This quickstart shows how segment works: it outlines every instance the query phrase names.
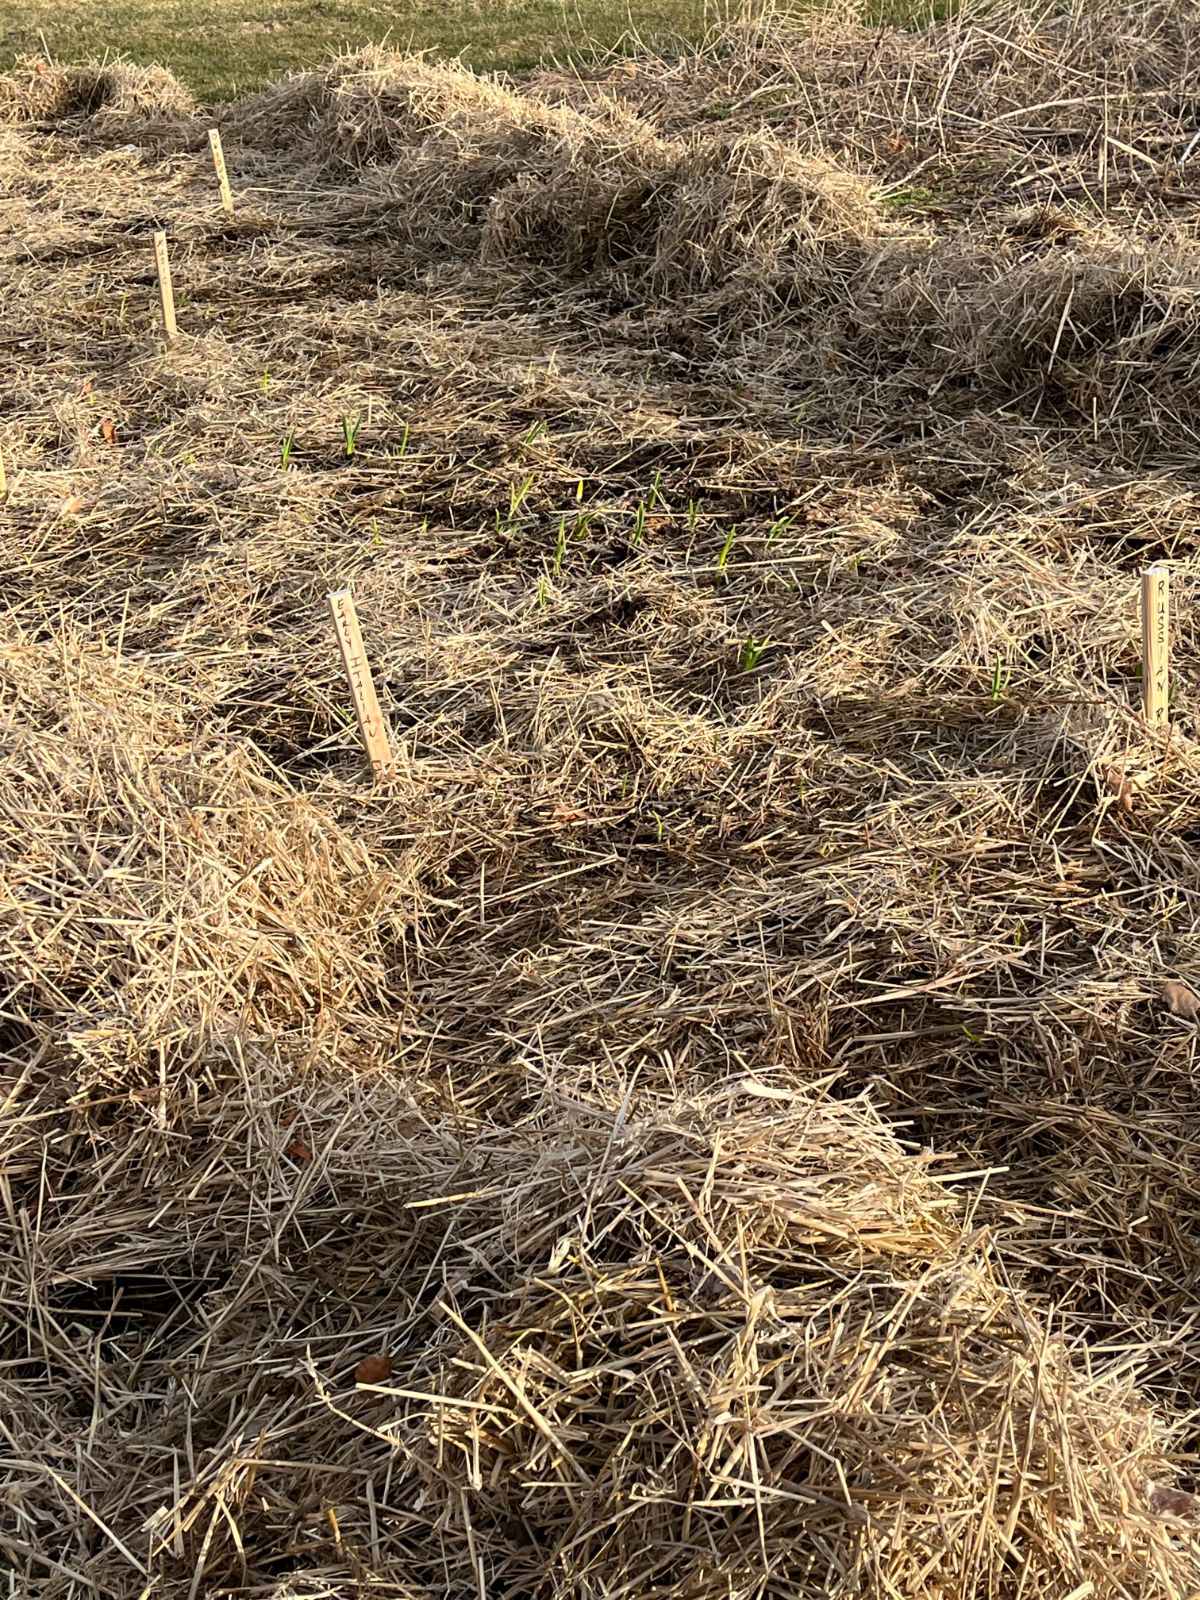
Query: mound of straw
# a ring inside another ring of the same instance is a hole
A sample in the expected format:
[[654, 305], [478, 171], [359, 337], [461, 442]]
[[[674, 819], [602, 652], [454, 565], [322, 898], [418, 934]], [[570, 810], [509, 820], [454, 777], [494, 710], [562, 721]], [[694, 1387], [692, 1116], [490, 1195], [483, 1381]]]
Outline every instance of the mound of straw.
[[[1184, 1581], [1190, 1561], [1145, 1508], [1147, 1476], [1155, 1472], [1153, 1426], [1123, 1386], [1090, 1378], [1002, 1280], [921, 1156], [906, 1155], [867, 1107], [746, 1083], [731, 1091], [624, 1119], [578, 1107], [537, 1123], [502, 1155], [485, 1141], [478, 1176], [502, 1214], [477, 1244], [479, 1264], [522, 1255], [524, 1270], [475, 1323], [476, 1294], [463, 1285], [443, 1309], [461, 1336], [442, 1361], [425, 1440], [410, 1443], [447, 1562], [465, 1591], [476, 1574], [485, 1591], [590, 1594], [667, 1588], [692, 1595], [858, 1593], [1004, 1593], [1016, 1566], [1025, 1593], [1055, 1595], [1083, 1580], [1140, 1593]], [[1068, 1555], [1057, 1528], [1068, 1521], [1079, 1531]], [[387, 1423], [403, 1442], [413, 1423]]]
[[[222, 213], [191, 97], [159, 69], [21, 65], [0, 77], [4, 638], [0, 675], [1, 1551], [12, 1589], [35, 1600], [643, 1595], [1156, 1600], [1200, 1589], [1193, 1441], [1200, 1222], [1195, 712], [1197, 135], [1196, 8], [1105, 3], [1057, 15], [1001, 9], [902, 31], [835, 8], [802, 24], [739, 23], [694, 52], [502, 79], [370, 49], [219, 110], [237, 212]], [[368, 782], [323, 597], [351, 583], [397, 759], [386, 783]], [[1170, 561], [1175, 625], [1170, 741], [1139, 720], [1138, 571]], [[166, 350], [156, 320], [150, 231], [169, 231], [182, 337]]]
[[147, 117], [152, 114], [189, 115], [196, 107], [191, 93], [164, 67], [139, 65], [117, 58], [100, 63], [60, 65], [25, 56], [0, 81], [0, 122], [55, 121], [94, 117], [100, 112], [111, 118]]

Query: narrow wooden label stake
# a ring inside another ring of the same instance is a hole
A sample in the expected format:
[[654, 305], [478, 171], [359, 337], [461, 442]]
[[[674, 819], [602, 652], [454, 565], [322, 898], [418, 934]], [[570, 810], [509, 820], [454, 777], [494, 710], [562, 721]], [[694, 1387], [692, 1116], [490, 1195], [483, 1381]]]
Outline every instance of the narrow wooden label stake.
[[380, 708], [366, 656], [354, 601], [350, 589], [344, 588], [330, 593], [327, 598], [336, 631], [344, 667], [353, 698], [361, 739], [375, 778], [383, 777], [393, 763], [388, 729]]
[[1165, 565], [1155, 564], [1143, 571], [1141, 579], [1141, 601], [1143, 652], [1143, 710], [1146, 721], [1152, 727], [1165, 728], [1168, 724], [1169, 638], [1169, 570]]
[[154, 235], [154, 250], [165, 342], [169, 345], [174, 342], [178, 335], [166, 233], [158, 230]]
[[234, 202], [229, 182], [220, 133], [217, 128], [209, 129], [208, 136], [214, 166], [219, 184], [223, 211], [232, 216], [234, 212]]

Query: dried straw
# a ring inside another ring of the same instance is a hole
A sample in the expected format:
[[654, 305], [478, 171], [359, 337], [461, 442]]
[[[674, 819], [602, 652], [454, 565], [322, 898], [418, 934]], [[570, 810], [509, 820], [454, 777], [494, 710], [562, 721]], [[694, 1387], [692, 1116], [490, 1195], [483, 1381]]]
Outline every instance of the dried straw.
[[[1194, 480], [1200, 64], [1187, 45], [1195, 7], [1104, 2], [1058, 15], [995, 9], [901, 32], [845, 12], [736, 26], [693, 52], [499, 80], [376, 51], [343, 58], [221, 112], [239, 217], [220, 212], [199, 111], [158, 69], [21, 67], [0, 79], [5, 635], [0, 674], [1, 1550], [14, 1592], [44, 1600], [91, 1597], [618, 1596], [1185, 1597], [1200, 1589], [1192, 1479], [1200, 1181], [1190, 985], [1200, 992], [1193, 599], [1200, 500]], [[386, 785], [367, 783], [322, 596], [352, 583], [375, 676], [404, 757]], [[1171, 741], [1148, 740], [1138, 718], [1137, 571], [1168, 560], [1177, 619]], [[182, 338], [167, 352], [156, 337], [150, 239], [169, 230]]]

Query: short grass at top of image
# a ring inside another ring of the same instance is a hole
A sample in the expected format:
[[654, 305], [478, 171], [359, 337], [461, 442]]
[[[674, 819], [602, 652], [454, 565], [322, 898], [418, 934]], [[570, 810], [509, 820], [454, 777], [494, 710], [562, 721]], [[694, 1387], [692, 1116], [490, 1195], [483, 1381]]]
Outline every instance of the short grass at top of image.
[[[222, 100], [261, 87], [292, 71], [318, 66], [336, 52], [376, 43], [461, 61], [478, 70], [520, 71], [545, 63], [608, 53], [679, 49], [711, 35], [739, 15], [808, 10], [822, 0], [649, 0], [635, 8], [629, 0], [389, 0], [376, 4], [355, 0], [154, 0], [79, 1], [67, 8], [53, 0], [29, 0], [0, 10], [0, 71], [9, 69], [18, 55], [48, 56], [63, 63], [123, 54], [138, 63], [167, 65], [201, 100]], [[963, 0], [865, 0], [864, 12], [878, 23], [917, 27], [947, 13]]]
[[68, 8], [49, 0], [28, 0], [25, 5], [0, 10], [0, 71], [8, 68], [18, 54], [45, 56], [66, 62], [123, 54], [138, 62], [165, 64], [202, 99], [224, 99], [271, 82], [291, 70], [317, 66], [336, 51], [384, 41], [398, 50], [427, 50], [441, 58], [459, 57], [474, 68], [516, 70], [594, 50], [631, 50], [636, 43], [665, 46], [698, 38], [723, 20], [724, 12], [703, 0], [653, 0], [634, 11], [617, 0], [581, 0], [570, 6], [549, 0], [399, 0], [389, 4], [362, 4], [355, 0], [206, 0], [146, 0], [146, 4], [84, 0]]

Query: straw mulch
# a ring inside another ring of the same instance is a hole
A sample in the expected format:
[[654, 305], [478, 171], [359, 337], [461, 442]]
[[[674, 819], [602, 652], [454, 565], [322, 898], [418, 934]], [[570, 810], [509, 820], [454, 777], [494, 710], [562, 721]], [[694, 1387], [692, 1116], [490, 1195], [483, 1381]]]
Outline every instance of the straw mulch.
[[[1195, 7], [1106, 3], [1058, 15], [990, 11], [903, 32], [836, 10], [800, 25], [739, 24], [690, 54], [501, 79], [371, 50], [209, 114], [159, 69], [24, 62], [0, 79], [4, 648], [0, 661], [0, 1559], [13, 1593], [50, 1600], [630, 1597], [889, 1596], [904, 1600], [1146, 1600], [1200, 1589], [1194, 1473], [1200, 1221], [1195, 583], [1200, 161]], [[351, 583], [398, 758], [386, 783], [367, 782], [323, 595]], [[1137, 572], [1168, 560], [1176, 619], [1171, 740], [1148, 739], [1138, 716]], [[169, 232], [182, 337], [161, 348], [150, 245]], [[238, 212], [220, 213], [204, 134], [222, 125]]]

